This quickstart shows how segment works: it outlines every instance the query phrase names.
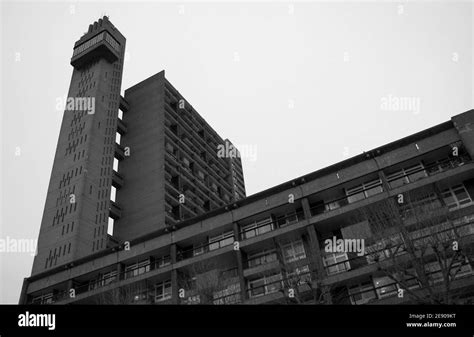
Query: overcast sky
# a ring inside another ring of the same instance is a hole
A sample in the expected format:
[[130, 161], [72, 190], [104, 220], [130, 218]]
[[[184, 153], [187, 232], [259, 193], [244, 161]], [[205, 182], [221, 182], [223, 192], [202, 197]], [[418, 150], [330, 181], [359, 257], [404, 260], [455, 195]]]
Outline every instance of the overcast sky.
[[[473, 108], [473, 2], [453, 3], [409, 2], [376, 4], [372, 2], [315, 2], [295, 3], [268, 1], [259, 4], [243, 3], [228, 4], [159, 2], [135, 3], [89, 2], [1, 3], [1, 76], [0, 239], [37, 239], [63, 112], [56, 110], [57, 99], [67, 94], [72, 68], [69, 63], [74, 42], [87, 30], [89, 24], [106, 14], [127, 39], [122, 91], [165, 68], [167, 78], [220, 135], [237, 145], [257, 152], [243, 159], [247, 195], [252, 194], [448, 120], [452, 116]], [[17, 303], [23, 278], [30, 275], [33, 257], [30, 253], [0, 252], [0, 303]], [[408, 104], [397, 107], [399, 100]]]

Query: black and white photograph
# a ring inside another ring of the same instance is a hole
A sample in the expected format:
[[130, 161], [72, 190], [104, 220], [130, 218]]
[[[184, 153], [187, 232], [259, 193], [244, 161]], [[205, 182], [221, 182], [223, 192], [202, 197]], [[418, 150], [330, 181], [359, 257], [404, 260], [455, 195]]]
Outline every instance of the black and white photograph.
[[52, 0], [26, 1], [0, 0], [0, 336], [45, 336], [97, 333], [145, 335], [151, 332], [169, 331], [193, 333], [244, 331], [264, 334], [272, 330], [309, 331], [334, 334], [474, 336], [474, 1], [422, 0], [379, 1], [327, 0], [188, 0], [113, 1], [109, 0]]

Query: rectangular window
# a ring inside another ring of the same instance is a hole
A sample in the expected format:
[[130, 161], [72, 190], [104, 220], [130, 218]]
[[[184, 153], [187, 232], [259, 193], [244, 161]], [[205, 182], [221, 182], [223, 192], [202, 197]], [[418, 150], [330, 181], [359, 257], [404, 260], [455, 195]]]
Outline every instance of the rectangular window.
[[394, 296], [398, 290], [396, 282], [389, 277], [383, 277], [379, 278], [374, 278], [374, 283], [376, 290], [377, 294], [379, 298], [383, 298], [387, 297]]
[[365, 196], [363, 184], [359, 186], [347, 190], [346, 193], [346, 194], [348, 197], [348, 202], [351, 203], [352, 203], [365, 199]]
[[325, 210], [328, 211], [336, 209], [341, 207], [340, 202], [338, 201], [333, 201], [335, 202], [330, 202], [326, 204], [325, 205]]
[[126, 266], [125, 271], [126, 278], [136, 277], [137, 276], [145, 273], [150, 271], [150, 263], [149, 259], [148, 259]]
[[202, 254], [205, 253], [205, 244], [200, 243], [202, 244], [193, 245], [193, 256], [197, 256]]
[[166, 281], [155, 284], [155, 302], [165, 301], [166, 300], [171, 299], [172, 290], [171, 285], [171, 280]]
[[349, 288], [349, 293], [351, 302], [353, 305], [357, 305], [364, 304], [368, 303], [374, 299], [378, 298], [377, 297], [373, 284], [371, 282], [368, 282], [355, 286]]
[[348, 202], [351, 203], [356, 202], [363, 199], [379, 193], [383, 192], [382, 183], [380, 179], [378, 179], [365, 183], [346, 190], [346, 194]]
[[240, 303], [241, 301], [240, 290], [240, 283], [235, 283], [226, 287], [225, 289], [214, 292], [213, 293], [213, 304], [217, 305], [220, 304], [233, 304]]
[[448, 188], [441, 193], [444, 200], [449, 209], [452, 210], [464, 207], [468, 205], [472, 204], [472, 200], [469, 194], [463, 184], [460, 184], [453, 187]]
[[234, 236], [233, 231], [230, 231], [225, 233], [212, 237], [209, 238], [209, 250], [213, 250], [230, 245], [234, 242]]
[[275, 251], [276, 250], [267, 250], [269, 251], [257, 252], [259, 253], [249, 254], [248, 257], [248, 267], [250, 268], [269, 263], [277, 260], [277, 255]]
[[159, 267], [157, 268], [162, 268], [171, 264], [171, 260], [169, 256], [164, 256], [166, 257], [159, 258], [156, 264]]
[[389, 184], [392, 189], [399, 187], [405, 184], [408, 184], [409, 182], [408, 178], [406, 177], [403, 168], [402, 170], [395, 172], [391, 174], [387, 175], [387, 180]]
[[424, 168], [422, 163], [419, 163], [415, 165], [404, 169], [405, 173], [407, 176], [410, 182], [414, 182], [425, 177], [427, 177], [427, 174]]
[[278, 227], [284, 227], [298, 221], [298, 215], [296, 212], [292, 212], [278, 217], [277, 218]]
[[346, 271], [350, 269], [350, 264], [348, 260], [347, 253], [331, 253], [329, 254], [324, 256], [323, 259], [323, 263], [328, 274], [329, 275], [335, 274]]
[[97, 289], [97, 288], [105, 286], [114, 282], [117, 278], [117, 272], [118, 271], [114, 270], [106, 273], [100, 274], [99, 274], [98, 278], [90, 283], [89, 286], [89, 290]]
[[33, 298], [32, 300], [32, 304], [51, 304], [54, 302], [53, 299], [53, 293], [49, 293], [47, 294], [41, 295]]
[[242, 228], [243, 232], [244, 239], [250, 238], [259, 235], [272, 231], [274, 228], [271, 218], [270, 217], [265, 219], [264, 219], [245, 226]]
[[300, 260], [306, 258], [306, 256], [304, 246], [302, 240], [298, 240], [290, 243], [282, 247], [283, 255], [285, 262], [288, 263]]
[[376, 179], [376, 180], [366, 183], [363, 184], [365, 192], [364, 190], [364, 192], [366, 197], [369, 197], [376, 194], [383, 192], [382, 183], [380, 179]]
[[269, 276], [265, 276], [257, 280], [249, 281], [249, 297], [257, 297], [276, 292], [282, 287], [282, 279], [281, 274], [276, 274]]

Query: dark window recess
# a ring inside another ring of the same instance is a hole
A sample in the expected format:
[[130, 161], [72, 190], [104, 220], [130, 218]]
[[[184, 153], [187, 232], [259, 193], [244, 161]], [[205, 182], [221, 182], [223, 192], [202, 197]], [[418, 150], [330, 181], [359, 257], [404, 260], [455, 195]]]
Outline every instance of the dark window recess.
[[177, 124], [173, 124], [170, 126], [170, 130], [176, 135], [178, 135], [178, 126]]
[[180, 207], [179, 205], [172, 207], [172, 213], [174, 218], [176, 219], [180, 219]]
[[179, 175], [176, 175], [172, 177], [171, 180], [172, 185], [179, 190], [179, 182], [180, 178]]

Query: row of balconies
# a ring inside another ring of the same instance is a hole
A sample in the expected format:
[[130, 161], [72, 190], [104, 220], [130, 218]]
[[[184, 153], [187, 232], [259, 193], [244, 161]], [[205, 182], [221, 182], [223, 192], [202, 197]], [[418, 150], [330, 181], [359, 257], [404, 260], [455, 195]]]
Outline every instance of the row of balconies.
[[[167, 116], [172, 122], [172, 124], [180, 125], [185, 128], [189, 135], [194, 135], [191, 137], [185, 135], [185, 138], [189, 138], [185, 145], [190, 153], [200, 153], [197, 151], [190, 151], [189, 148], [189, 144], [191, 144], [197, 149], [201, 149], [207, 151], [213, 158], [217, 158], [217, 142], [214, 148], [211, 146], [210, 142], [205, 140], [201, 135], [190, 127], [187, 122], [183, 120], [182, 116], [173, 111], [173, 107], [166, 105]], [[216, 170], [219, 176], [221, 172], [225, 172], [229, 171], [230, 167], [226, 167], [221, 161], [217, 160], [215, 162], [219, 168]], [[178, 135], [172, 132], [170, 132], [171, 139], [173, 136], [179, 139]]]
[[[194, 164], [196, 165], [195, 170], [200, 169], [207, 174], [212, 173], [211, 175], [226, 189], [227, 193], [231, 193], [232, 188], [228, 179], [230, 175], [230, 168], [226, 168], [221, 165], [218, 165], [219, 160], [211, 160], [207, 161], [202, 158], [198, 155], [199, 151], [191, 149], [188, 145], [182, 143], [182, 147], [188, 155], [188, 156], [194, 160]], [[179, 137], [171, 133], [168, 133], [168, 142], [169, 140], [176, 150], [178, 147]], [[172, 160], [180, 165], [184, 163], [178, 160], [178, 150], [176, 153], [172, 155]], [[184, 169], [187, 166], [182, 165]], [[186, 139], [190, 139], [187, 136]]]
[[[325, 269], [328, 275], [340, 274], [339, 273], [352, 271], [371, 264], [367, 259], [367, 257], [358, 257], [352, 258], [343, 259], [332, 264], [328, 263], [325, 263]], [[278, 224], [277, 226], [273, 221], [272, 224], [266, 223], [261, 225], [262, 229], [264, 227], [266, 228], [262, 230], [258, 226], [254, 228], [242, 230], [240, 232], [240, 240], [244, 241], [252, 237], [268, 233], [278, 229]], [[116, 216], [120, 216], [120, 207], [114, 203], [111, 203], [111, 210]], [[182, 260], [186, 260], [187, 258], [191, 257], [187, 251], [187, 254], [181, 255], [183, 256]], [[245, 233], [249, 231], [253, 231], [254, 235], [249, 236]], [[454, 169], [459, 166], [459, 163], [450, 167]], [[360, 263], [364, 258], [366, 262], [358, 264], [357, 260], [358, 258]], [[266, 240], [272, 236], [265, 235]], [[194, 256], [195, 247], [193, 247], [193, 258]], [[296, 223], [299, 223], [301, 219], [298, 219]], [[208, 252], [210, 252], [209, 245], [208, 243]], [[356, 269], [355, 266], [360, 266]], [[206, 251], [202, 252], [206, 254]], [[185, 256], [188, 254], [188, 257]], [[182, 251], [186, 252], [186, 250]]]
[[[127, 279], [138, 276], [142, 274], [168, 266], [171, 262], [171, 258], [167, 256], [156, 259], [148, 259], [149, 263], [146, 266], [137, 264], [136, 269], [141, 269], [141, 272], [137, 272], [133, 269], [128, 269], [120, 274], [114, 273], [107, 273], [106, 276], [95, 279], [75, 287], [76, 294], [79, 294], [97, 289], [119, 281], [123, 279]], [[324, 255], [327, 253], [322, 252], [324, 268], [328, 276], [345, 272], [349, 273], [366, 266], [370, 266], [375, 263], [374, 256], [379, 255], [377, 262], [384, 260], [383, 255], [390, 254], [386, 247], [378, 251], [368, 249], [368, 253], [364, 256], [360, 257], [347, 258], [332, 264], [327, 264]], [[257, 267], [247, 259], [244, 263], [243, 278], [250, 278], [256, 275], [269, 274], [273, 271], [281, 270], [281, 262], [278, 257], [261, 260]], [[178, 250], [177, 257], [178, 261], [223, 248], [230, 245], [234, 242], [233, 237], [214, 242], [198, 247], [194, 247], [192, 251]], [[462, 235], [462, 237], [474, 242], [474, 222], [463, 223], [461, 220], [456, 227], [457, 233]], [[306, 266], [311, 264], [311, 258], [309, 252], [306, 251], [290, 262], [302, 261], [297, 262], [297, 266], [304, 265]], [[268, 284], [265, 284], [262, 291], [252, 288], [247, 289], [250, 298], [268, 294], [272, 292], [267, 289]], [[472, 269], [465, 268], [460, 276], [468, 275], [472, 274]], [[421, 241], [425, 238], [417, 235], [413, 242]], [[366, 274], [373, 272], [373, 268], [366, 269]], [[56, 295], [54, 301], [61, 300], [61, 296]], [[400, 255], [405, 254], [404, 250], [400, 250]], [[345, 279], [351, 279], [350, 275]], [[362, 275], [358, 273], [359, 278]], [[276, 283], [281, 282], [278, 279]]]
[[[412, 183], [448, 170], [453, 169], [471, 162], [470, 156], [465, 155], [456, 157], [444, 159], [428, 166], [419, 166], [419, 168], [408, 173], [401, 174], [391, 179], [389, 179], [383, 175], [384, 181], [380, 179], [375, 183], [365, 186], [361, 183], [361, 188], [352, 194], [347, 190], [340, 188], [339, 194], [344, 196], [327, 201], [321, 200], [317, 200], [317, 195], [314, 196], [315, 201], [311, 201], [311, 214], [316, 215], [328, 212], [342, 207], [382, 192], [387, 189], [394, 189], [404, 185]], [[313, 199], [313, 195], [308, 198]], [[377, 179], [370, 182], [376, 182]]]

